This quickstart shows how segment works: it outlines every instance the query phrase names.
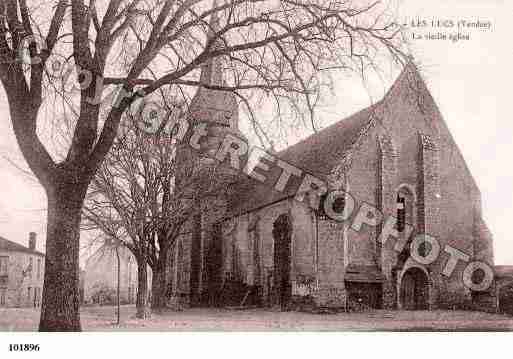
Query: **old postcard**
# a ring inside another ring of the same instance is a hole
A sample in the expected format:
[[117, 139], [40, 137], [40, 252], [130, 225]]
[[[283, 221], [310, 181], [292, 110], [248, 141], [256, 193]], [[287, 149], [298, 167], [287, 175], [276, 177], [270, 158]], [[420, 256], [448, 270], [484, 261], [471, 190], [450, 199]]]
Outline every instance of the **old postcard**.
[[[217, 343], [236, 340], [225, 332], [471, 332], [510, 332], [513, 328], [513, 249], [507, 232], [513, 211], [511, 158], [513, 127], [508, 109], [513, 57], [509, 44], [512, 4], [499, 0], [422, 1], [244, 0], [70, 0], [0, 0], [0, 161], [2, 193], [0, 200], [0, 332], [0, 352], [15, 357], [19, 351], [58, 357], [54, 336], [18, 336], [13, 332], [125, 332], [124, 349], [130, 357], [139, 349], [133, 333], [155, 332], [147, 341], [163, 342], [158, 332], [224, 332]], [[84, 352], [97, 353], [101, 340], [90, 336]], [[78, 345], [80, 337], [73, 336], [67, 346]], [[371, 334], [380, 343], [384, 335]], [[256, 340], [273, 342], [273, 336]], [[152, 354], [166, 352], [157, 346]]]

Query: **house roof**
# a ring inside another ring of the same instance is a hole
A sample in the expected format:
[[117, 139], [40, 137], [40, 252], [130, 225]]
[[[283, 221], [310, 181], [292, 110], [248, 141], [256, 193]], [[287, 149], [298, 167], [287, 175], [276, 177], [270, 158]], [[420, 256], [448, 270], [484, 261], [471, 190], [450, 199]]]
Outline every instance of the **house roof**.
[[20, 252], [24, 253], [37, 255], [41, 256], [45, 256], [44, 254], [38, 251], [29, 249], [29, 248], [15, 242], [6, 239], [2, 237], [0, 237], [0, 251], [15, 252]]

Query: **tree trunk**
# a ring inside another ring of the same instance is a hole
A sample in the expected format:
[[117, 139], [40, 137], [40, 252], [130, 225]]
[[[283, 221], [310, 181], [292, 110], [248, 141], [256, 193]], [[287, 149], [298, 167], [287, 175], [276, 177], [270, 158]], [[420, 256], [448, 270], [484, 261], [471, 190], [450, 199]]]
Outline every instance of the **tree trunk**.
[[136, 317], [140, 319], [144, 319], [149, 317], [149, 312], [147, 304], [148, 298], [147, 270], [147, 260], [138, 260], [138, 288], [136, 302]]
[[160, 312], [162, 308], [160, 304], [161, 290], [160, 286], [161, 284], [161, 280], [162, 274], [156, 267], [154, 271], [153, 269], [152, 283], [151, 300], [151, 306], [152, 312]]
[[55, 191], [47, 191], [48, 207], [45, 270], [39, 331], [81, 331], [79, 305], [79, 255], [80, 221], [81, 211], [87, 186], [83, 184], [68, 184], [62, 184], [60, 189]]
[[167, 301], [167, 284], [168, 254], [168, 250], [167, 246], [162, 246], [159, 252], [159, 256], [153, 273], [152, 284], [152, 301], [151, 305], [153, 311], [160, 312], [166, 307]]

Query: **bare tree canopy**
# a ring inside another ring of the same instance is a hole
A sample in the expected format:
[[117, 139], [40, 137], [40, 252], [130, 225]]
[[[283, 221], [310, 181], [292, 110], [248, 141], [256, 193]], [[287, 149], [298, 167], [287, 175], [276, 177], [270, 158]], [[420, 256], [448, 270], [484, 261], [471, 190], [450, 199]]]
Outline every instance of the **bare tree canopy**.
[[[227, 75], [225, 81], [214, 89], [233, 92], [250, 115], [257, 131], [261, 131], [254, 112], [263, 99], [271, 99], [279, 114], [291, 112], [313, 124], [313, 112], [328, 75], [336, 71], [365, 71], [375, 65], [380, 56], [402, 62], [400, 29], [387, 14], [387, 4], [383, 2], [347, 1], [182, 0], [174, 1], [113, 0], [108, 2], [73, 0], [48, 1], [0, 0], [0, 79], [7, 95], [12, 125], [20, 148], [30, 168], [45, 189], [48, 199], [47, 255], [40, 330], [80, 330], [78, 290], [78, 263], [80, 214], [89, 184], [115, 140], [123, 112], [142, 96], [148, 96], [163, 89], [181, 101], [188, 103], [192, 89], [201, 85], [200, 70], [209, 59], [224, 57]], [[45, 139], [43, 128], [69, 129], [70, 137], [63, 155], [57, 156]], [[78, 84], [71, 92], [66, 86], [68, 64], [76, 68]], [[101, 101], [113, 85], [122, 85], [113, 101]]]
[[[139, 120], [138, 114], [126, 112], [118, 135], [110, 151], [98, 169], [89, 187], [89, 191], [83, 208], [82, 221], [82, 229], [102, 232], [100, 238], [106, 236], [127, 247], [136, 258], [139, 269], [139, 284], [137, 302], [137, 317], [144, 318], [148, 314], [145, 305], [147, 279], [145, 271], [148, 264], [152, 270], [152, 309], [159, 310], [165, 306], [166, 275], [168, 267], [169, 255], [175, 246], [177, 238], [187, 230], [184, 225], [196, 211], [201, 201], [221, 196], [226, 190], [220, 182], [215, 181], [215, 172], [209, 171], [191, 161], [184, 169], [185, 162], [178, 163], [176, 155], [177, 146], [170, 133], [160, 131], [155, 134], [148, 134], [135, 123]], [[184, 177], [179, 188], [175, 185], [175, 179], [179, 176]]]

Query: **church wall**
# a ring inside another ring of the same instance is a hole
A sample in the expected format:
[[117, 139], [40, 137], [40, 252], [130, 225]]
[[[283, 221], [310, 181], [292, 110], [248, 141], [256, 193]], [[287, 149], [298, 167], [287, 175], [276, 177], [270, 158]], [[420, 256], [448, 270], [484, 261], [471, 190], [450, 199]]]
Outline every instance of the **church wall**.
[[474, 246], [474, 253], [475, 259], [485, 262], [491, 266], [495, 265], [494, 264], [493, 241], [492, 234], [482, 217], [481, 199], [479, 195], [475, 202], [474, 223], [474, 235], [475, 239]]
[[[441, 244], [442, 252], [438, 259], [428, 268], [434, 288], [432, 301], [449, 306], [470, 299], [470, 292], [463, 286], [462, 275], [466, 263], [460, 261], [452, 274], [448, 277], [441, 274], [450, 256], [442, 250], [448, 245], [458, 249], [473, 258], [493, 263], [491, 236], [484, 234], [486, 230], [475, 229], [485, 227], [481, 219], [480, 194], [467, 168], [463, 159], [431, 97], [422, 83], [413, 83], [412, 86], [418, 86], [417, 90], [400, 85], [393, 88], [375, 114], [375, 123], [367, 131], [355, 148], [348, 176], [348, 190], [360, 206], [364, 202], [382, 208], [394, 208], [396, 203], [382, 204], [383, 199], [395, 202], [395, 195], [383, 196], [379, 191], [382, 184], [380, 177], [380, 153], [377, 138], [380, 134], [391, 138], [396, 155], [396, 167], [392, 173], [386, 173], [395, 177], [392, 181], [397, 189], [402, 184], [414, 189], [416, 200], [415, 226], [417, 231], [424, 232], [436, 237]], [[348, 263], [371, 265], [381, 260], [374, 242], [379, 228], [373, 228], [365, 225], [358, 233], [351, 229], [347, 231], [348, 243], [348, 254]], [[427, 135], [434, 147], [430, 149], [430, 144], [423, 143], [421, 135]]]
[[[224, 273], [231, 273], [243, 280], [247, 284], [252, 285], [255, 283], [261, 283], [263, 288], [264, 296], [267, 295], [268, 287], [267, 289], [268, 278], [273, 272], [273, 250], [274, 246], [272, 234], [273, 224], [280, 214], [288, 213], [289, 208], [288, 201], [283, 201], [278, 203], [264, 208], [251, 213], [242, 215], [223, 222], [223, 251]], [[253, 253], [249, 250], [254, 248], [250, 241], [250, 237], [248, 233], [249, 220], [255, 220], [255, 216], [259, 217], [256, 224], [259, 238], [259, 255], [260, 263], [258, 263], [259, 269], [259, 278], [254, 277], [256, 263], [253, 263]], [[232, 273], [235, 269], [239, 273]]]
[[[289, 199], [259, 210], [256, 215], [260, 217], [258, 224], [258, 229], [261, 242], [261, 282], [268, 286], [268, 277], [272, 276], [274, 264], [274, 246], [273, 229], [274, 223], [279, 216], [283, 214], [287, 214], [291, 216], [292, 227], [291, 242], [291, 280], [293, 295], [308, 295], [312, 294], [312, 281], [315, 276], [314, 259], [315, 261], [315, 243], [313, 239], [313, 231], [312, 218], [309, 210], [305, 204], [292, 199]], [[264, 288], [264, 295], [268, 294], [269, 288]]]
[[[267, 283], [263, 286], [266, 287], [269, 276], [272, 276], [274, 261], [274, 241], [272, 232], [274, 222], [280, 215], [289, 213], [290, 206], [288, 200], [283, 201], [256, 211], [256, 215], [260, 217], [258, 224], [258, 228], [261, 244], [260, 252], [261, 264], [261, 277], [260, 279], [261, 283]], [[264, 293], [267, 293], [268, 288], [264, 288]], [[292, 251], [294, 247], [294, 243], [292, 243]]]
[[[377, 168], [378, 166], [378, 154], [377, 142], [375, 139], [376, 128], [370, 128], [368, 136], [364, 137], [362, 142], [354, 152], [352, 165], [348, 174], [348, 190], [355, 200], [357, 207], [353, 212], [351, 222], [358, 212], [358, 208], [364, 203], [377, 207], [376, 189], [378, 188]], [[364, 224], [359, 232], [349, 228], [347, 232], [347, 256], [348, 264], [367, 265], [376, 265], [378, 261], [375, 241], [377, 236], [377, 228], [369, 226]]]
[[[291, 218], [292, 223], [291, 246], [291, 277], [293, 296], [305, 296], [314, 294], [315, 286], [315, 253], [316, 249], [313, 219], [310, 209], [304, 204], [293, 199], [288, 199], [247, 214], [229, 220], [224, 223], [223, 239], [224, 243], [224, 261], [225, 273], [230, 271], [234, 264], [234, 260], [238, 261], [239, 274], [245, 283], [249, 285], [260, 285], [265, 299], [269, 294], [269, 286], [272, 282], [274, 263], [274, 246], [273, 229], [274, 223], [281, 214], [288, 214]], [[256, 222], [256, 230], [259, 241], [255, 244], [255, 236], [248, 233], [250, 223]], [[258, 255], [259, 263], [255, 263], [254, 255], [255, 245], [258, 245]], [[237, 253], [234, 257], [233, 249], [237, 249]]]
[[313, 220], [313, 211], [303, 203], [295, 200], [289, 200], [290, 204], [293, 230], [292, 237], [292, 249], [293, 257], [292, 262], [293, 280], [300, 282], [315, 277], [315, 253], [316, 249], [315, 240], [315, 230]]
[[236, 257], [237, 262], [235, 267], [238, 269], [237, 274], [243, 282], [249, 284], [254, 284], [251, 277], [252, 271], [252, 265], [251, 256], [249, 252], [250, 246], [249, 241], [248, 228], [249, 214], [247, 214], [237, 218], [237, 224], [234, 231], [233, 237], [234, 243], [233, 250], [237, 250]]
[[345, 308], [346, 304], [346, 291], [344, 279], [345, 275], [345, 271], [344, 250], [345, 246], [343, 237], [345, 224], [328, 219], [323, 219], [319, 218], [317, 225], [318, 234], [317, 237], [318, 256], [317, 273], [317, 285], [316, 292], [314, 293], [316, 304], [321, 307]]
[[241, 280], [246, 283], [248, 282], [248, 278], [247, 258], [249, 255], [247, 247], [247, 239], [248, 215], [243, 215], [225, 222], [222, 229], [223, 237], [223, 272], [227, 275], [238, 280]]
[[[442, 253], [438, 260], [426, 268], [433, 287], [431, 300], [447, 304], [460, 303], [469, 297], [469, 292], [463, 287], [462, 274], [465, 264], [461, 261], [448, 279], [441, 274], [450, 256], [442, 251], [447, 244], [473, 257], [477, 258], [492, 262], [491, 238], [481, 218], [480, 194], [434, 102], [420, 78], [413, 71], [407, 71], [377, 108], [371, 127], [366, 127], [360, 141], [353, 147], [351, 167], [346, 174], [349, 191], [359, 207], [365, 203], [395, 214], [395, 191], [403, 185], [412, 190], [415, 199], [413, 221], [416, 230], [436, 237], [441, 245]], [[323, 220], [318, 222], [305, 204], [288, 199], [223, 222], [223, 272], [249, 285], [261, 285], [264, 296], [268, 295], [273, 273], [274, 251], [273, 224], [280, 215], [288, 214], [292, 219], [291, 268], [291, 279], [294, 294], [313, 294], [325, 304], [335, 298], [334, 302], [345, 296], [344, 281], [345, 266], [350, 264], [382, 267], [389, 284], [393, 281], [391, 273], [393, 265], [397, 259], [393, 254], [385, 251], [375, 242], [381, 228], [365, 225], [357, 232]], [[190, 258], [192, 239], [184, 239], [183, 249], [186, 259], [183, 264], [185, 292], [190, 282]], [[393, 148], [393, 160], [382, 155], [378, 135], [389, 138]], [[202, 230], [225, 215], [216, 207], [203, 223]], [[202, 240], [202, 248], [208, 247], [208, 230]], [[356, 207], [352, 219], [359, 211]], [[344, 231], [348, 241], [342, 239]], [[212, 143], [205, 147], [217, 147]], [[392, 293], [389, 301], [394, 302]], [[410, 81], [404, 81], [410, 75]]]
[[[388, 106], [384, 108], [383, 125], [391, 136], [398, 151], [398, 184], [405, 183], [417, 186], [417, 194], [421, 205], [426, 207], [426, 232], [439, 239], [443, 249], [447, 244], [473, 257], [473, 237], [474, 215], [478, 191], [452, 138], [433, 100], [422, 83], [413, 83], [416, 89], [400, 87], [393, 89], [386, 102]], [[444, 252], [430, 268], [435, 285], [440, 291], [437, 301], [443, 304], [445, 302], [460, 303], [470, 296], [462, 281], [462, 274], [465, 264], [460, 262], [451, 276], [447, 278], [440, 274], [450, 256]], [[433, 140], [438, 150], [424, 155], [424, 164], [420, 161], [422, 157], [420, 152], [422, 148], [419, 134], [428, 134]], [[425, 184], [422, 169], [423, 165], [434, 166], [436, 161], [436, 178], [428, 177]], [[424, 194], [421, 190], [423, 184], [426, 189]], [[427, 202], [422, 204], [422, 199]]]

